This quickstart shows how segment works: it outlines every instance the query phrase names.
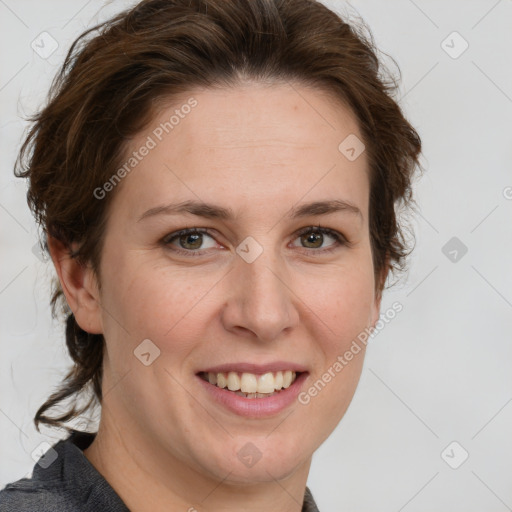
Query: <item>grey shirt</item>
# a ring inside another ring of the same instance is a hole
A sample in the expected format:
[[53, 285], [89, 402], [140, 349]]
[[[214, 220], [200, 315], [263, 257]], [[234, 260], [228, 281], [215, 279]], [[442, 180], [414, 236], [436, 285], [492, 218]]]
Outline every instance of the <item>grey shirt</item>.
[[[0, 491], [0, 512], [130, 512], [127, 507], [115, 491], [84, 455], [83, 452], [93, 441], [95, 434], [74, 431], [69, 437], [54, 444], [35, 464], [31, 478], [23, 478], [8, 484]], [[302, 512], [318, 512], [318, 509], [308, 488], [306, 486]]]

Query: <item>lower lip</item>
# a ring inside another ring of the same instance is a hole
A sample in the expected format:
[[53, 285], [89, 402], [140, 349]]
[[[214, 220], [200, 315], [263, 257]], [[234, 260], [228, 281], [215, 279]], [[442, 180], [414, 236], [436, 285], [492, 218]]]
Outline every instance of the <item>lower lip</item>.
[[222, 389], [206, 381], [198, 375], [196, 376], [207, 393], [223, 406], [232, 412], [244, 417], [253, 418], [257, 418], [266, 417], [278, 414], [289, 406], [296, 400], [302, 386], [308, 375], [308, 372], [302, 372], [289, 387], [272, 396], [265, 398], [253, 398], [251, 399], [240, 396], [226, 389]]

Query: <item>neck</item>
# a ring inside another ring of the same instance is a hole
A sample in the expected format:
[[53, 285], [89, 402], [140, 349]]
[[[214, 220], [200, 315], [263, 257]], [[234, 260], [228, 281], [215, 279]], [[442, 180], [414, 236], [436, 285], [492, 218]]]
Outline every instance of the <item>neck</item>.
[[220, 510], [224, 512], [240, 511], [253, 512], [264, 510], [279, 510], [283, 512], [301, 512], [311, 457], [284, 480], [277, 480], [269, 474], [268, 481], [253, 483], [234, 481], [228, 472], [224, 478], [217, 478], [206, 469], [185, 461], [187, 457], [178, 458], [179, 453], [170, 453], [160, 445], [156, 445], [151, 441], [152, 436], [144, 435], [133, 429], [127, 429], [125, 422], [114, 420], [120, 416], [109, 413], [105, 402], [102, 407], [102, 415], [98, 433], [89, 447], [84, 451], [84, 455], [114, 489], [129, 509], [135, 512], [155, 512], [173, 510], [180, 510], [190, 512], [212, 512]]

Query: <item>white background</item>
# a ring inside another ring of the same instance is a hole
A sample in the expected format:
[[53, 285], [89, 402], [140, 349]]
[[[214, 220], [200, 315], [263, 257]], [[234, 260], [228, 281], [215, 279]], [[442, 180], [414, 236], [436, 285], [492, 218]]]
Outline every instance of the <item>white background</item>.
[[[425, 175], [415, 188], [420, 210], [413, 223], [418, 243], [410, 262], [410, 271], [400, 284], [385, 293], [382, 312], [399, 300], [404, 310], [371, 341], [359, 387], [348, 412], [331, 437], [315, 453], [308, 483], [321, 511], [491, 512], [512, 511], [512, 270], [512, 164], [512, 0], [431, 1], [421, 0], [359, 0], [351, 2], [325, 2], [341, 14], [360, 15], [369, 25], [379, 48], [396, 60], [402, 73], [401, 105], [423, 139]], [[72, 0], [1, 0], [0, 5], [0, 154], [0, 487], [29, 473], [34, 464], [30, 453], [43, 441], [54, 444], [59, 434], [44, 428], [38, 435], [32, 421], [35, 412], [63, 377], [69, 364], [61, 326], [51, 320], [48, 303], [51, 268], [32, 253], [38, 234], [25, 200], [25, 183], [13, 177], [12, 169], [25, 124], [22, 118], [40, 105], [54, 75], [73, 39], [86, 28], [130, 3]], [[49, 32], [60, 46], [48, 59], [42, 59], [30, 46], [43, 30]], [[441, 250], [455, 236], [469, 249], [454, 263]], [[446, 457], [454, 466], [464, 449], [470, 456], [458, 469], [452, 469], [440, 455], [453, 440], [459, 444]], [[453, 58], [464, 46], [461, 37], [470, 45], [464, 53]]]

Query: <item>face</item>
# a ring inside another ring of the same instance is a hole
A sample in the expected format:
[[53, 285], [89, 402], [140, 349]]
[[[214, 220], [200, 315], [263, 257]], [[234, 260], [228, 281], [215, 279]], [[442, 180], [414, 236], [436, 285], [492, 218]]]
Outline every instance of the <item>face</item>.
[[[348, 109], [321, 92], [300, 86], [248, 84], [231, 89], [200, 90], [162, 109], [145, 131], [132, 140], [125, 161], [137, 150], [138, 160], [116, 189], [109, 213], [100, 268], [101, 283], [99, 321], [106, 340], [104, 403], [128, 438], [151, 451], [155, 460], [176, 463], [199, 474], [240, 483], [286, 478], [305, 465], [342, 418], [355, 391], [363, 363], [364, 347], [340, 370], [336, 364], [360, 333], [378, 320], [379, 302], [376, 297], [368, 224], [369, 190], [368, 161], [364, 152], [352, 162], [337, 147], [351, 133], [362, 139], [356, 120]], [[237, 389], [269, 393], [281, 384], [280, 370], [286, 385], [286, 371], [296, 372], [294, 383], [271, 396], [249, 398], [236, 393]], [[222, 385], [222, 373], [233, 391], [208, 382], [202, 376]], [[307, 391], [320, 379], [316, 393]], [[171, 128], [166, 123], [178, 109]], [[339, 205], [333, 209], [311, 203]]]

